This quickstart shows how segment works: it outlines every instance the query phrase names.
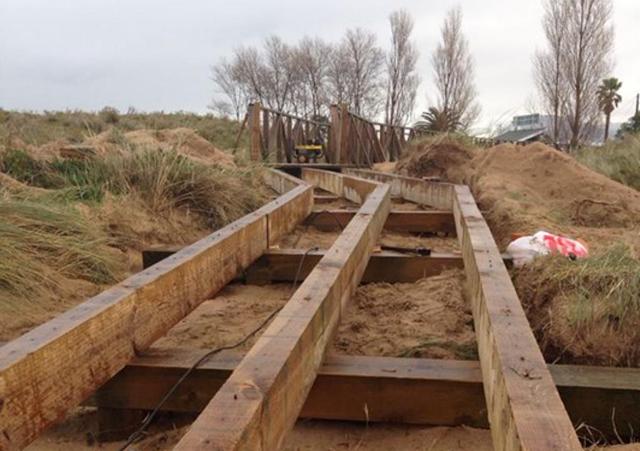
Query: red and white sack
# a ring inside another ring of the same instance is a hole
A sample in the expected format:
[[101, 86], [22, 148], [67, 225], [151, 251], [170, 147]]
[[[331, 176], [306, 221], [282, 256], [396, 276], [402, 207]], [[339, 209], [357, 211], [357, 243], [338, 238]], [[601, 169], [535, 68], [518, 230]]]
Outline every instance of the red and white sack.
[[506, 251], [511, 257], [515, 267], [520, 267], [532, 261], [539, 255], [545, 255], [557, 253], [572, 258], [584, 258], [588, 256], [588, 250], [585, 244], [569, 238], [556, 235], [543, 231], [539, 231], [533, 235], [518, 238], [509, 244]]

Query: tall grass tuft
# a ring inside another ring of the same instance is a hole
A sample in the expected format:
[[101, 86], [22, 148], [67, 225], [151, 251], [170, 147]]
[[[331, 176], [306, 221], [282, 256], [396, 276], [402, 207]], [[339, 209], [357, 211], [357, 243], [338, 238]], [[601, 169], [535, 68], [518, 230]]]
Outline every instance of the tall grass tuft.
[[579, 162], [589, 167], [593, 170], [621, 183], [629, 186], [640, 191], [640, 135], [627, 135], [623, 139], [610, 141], [605, 145], [601, 147], [595, 147], [585, 148], [576, 152], [576, 157]]
[[558, 255], [540, 258], [515, 272], [514, 282], [521, 298], [530, 315], [529, 319], [542, 340], [543, 347], [563, 361], [615, 365], [640, 365], [640, 330], [636, 327], [640, 322], [640, 262], [625, 244], [617, 244], [583, 260], [573, 261]]
[[[118, 264], [117, 258], [105, 248], [109, 242], [107, 234], [93, 224], [77, 210], [68, 206], [21, 200], [0, 198], [0, 290], [24, 303], [38, 305], [38, 295], [62, 288], [60, 284], [62, 278], [81, 279], [98, 284], [110, 283], [116, 280]], [[2, 307], [21, 307], [3, 302]]]

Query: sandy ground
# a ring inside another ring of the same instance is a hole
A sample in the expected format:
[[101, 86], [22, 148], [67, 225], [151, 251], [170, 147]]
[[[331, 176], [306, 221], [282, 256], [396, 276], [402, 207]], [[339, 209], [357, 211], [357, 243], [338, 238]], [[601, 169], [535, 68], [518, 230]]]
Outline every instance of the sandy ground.
[[[492, 450], [490, 431], [465, 427], [426, 427], [406, 425], [380, 424], [367, 424], [348, 422], [309, 420], [299, 420], [284, 442], [283, 451], [301, 451], [354, 450], [367, 451], [412, 450], [447, 451], [451, 450], [474, 451], [488, 451]], [[78, 451], [92, 449], [107, 451], [118, 451], [123, 445], [124, 441], [98, 444], [94, 440], [96, 416], [94, 409], [80, 409], [66, 422], [50, 430], [29, 446], [26, 451]], [[181, 419], [173, 418], [163, 418], [160, 425], [153, 428], [149, 437], [134, 445], [137, 451], [162, 451], [172, 449], [188, 429], [188, 425], [184, 425], [185, 417]]]
[[333, 344], [334, 351], [341, 354], [353, 355], [462, 359], [477, 359], [477, 353], [472, 315], [468, 304], [463, 295], [464, 273], [460, 270], [449, 270], [439, 275], [422, 279], [415, 283], [374, 283], [360, 286], [348, 307]]

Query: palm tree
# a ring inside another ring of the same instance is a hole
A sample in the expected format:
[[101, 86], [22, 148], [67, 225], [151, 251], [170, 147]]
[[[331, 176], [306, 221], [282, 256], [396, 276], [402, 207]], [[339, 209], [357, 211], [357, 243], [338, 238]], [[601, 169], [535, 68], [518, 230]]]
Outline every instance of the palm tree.
[[461, 122], [458, 115], [445, 108], [441, 109], [434, 107], [429, 107], [427, 111], [422, 114], [423, 121], [419, 121], [416, 125], [416, 129], [434, 132], [451, 132], [461, 128]]
[[621, 88], [622, 84], [617, 78], [612, 77], [603, 80], [597, 91], [599, 106], [602, 111], [605, 115], [605, 128], [604, 141], [606, 142], [609, 134], [610, 120], [611, 114], [621, 101], [623, 97], [617, 92]]

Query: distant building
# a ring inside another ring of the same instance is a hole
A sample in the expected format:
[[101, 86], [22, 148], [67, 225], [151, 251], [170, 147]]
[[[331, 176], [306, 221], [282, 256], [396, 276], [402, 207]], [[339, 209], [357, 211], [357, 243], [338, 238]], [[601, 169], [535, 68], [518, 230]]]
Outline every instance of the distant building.
[[551, 123], [551, 117], [537, 113], [535, 114], [522, 115], [513, 117], [512, 123], [508, 130], [500, 134], [494, 138], [497, 142], [508, 142], [512, 143], [523, 144], [539, 141], [550, 143], [551, 141], [550, 135]]

